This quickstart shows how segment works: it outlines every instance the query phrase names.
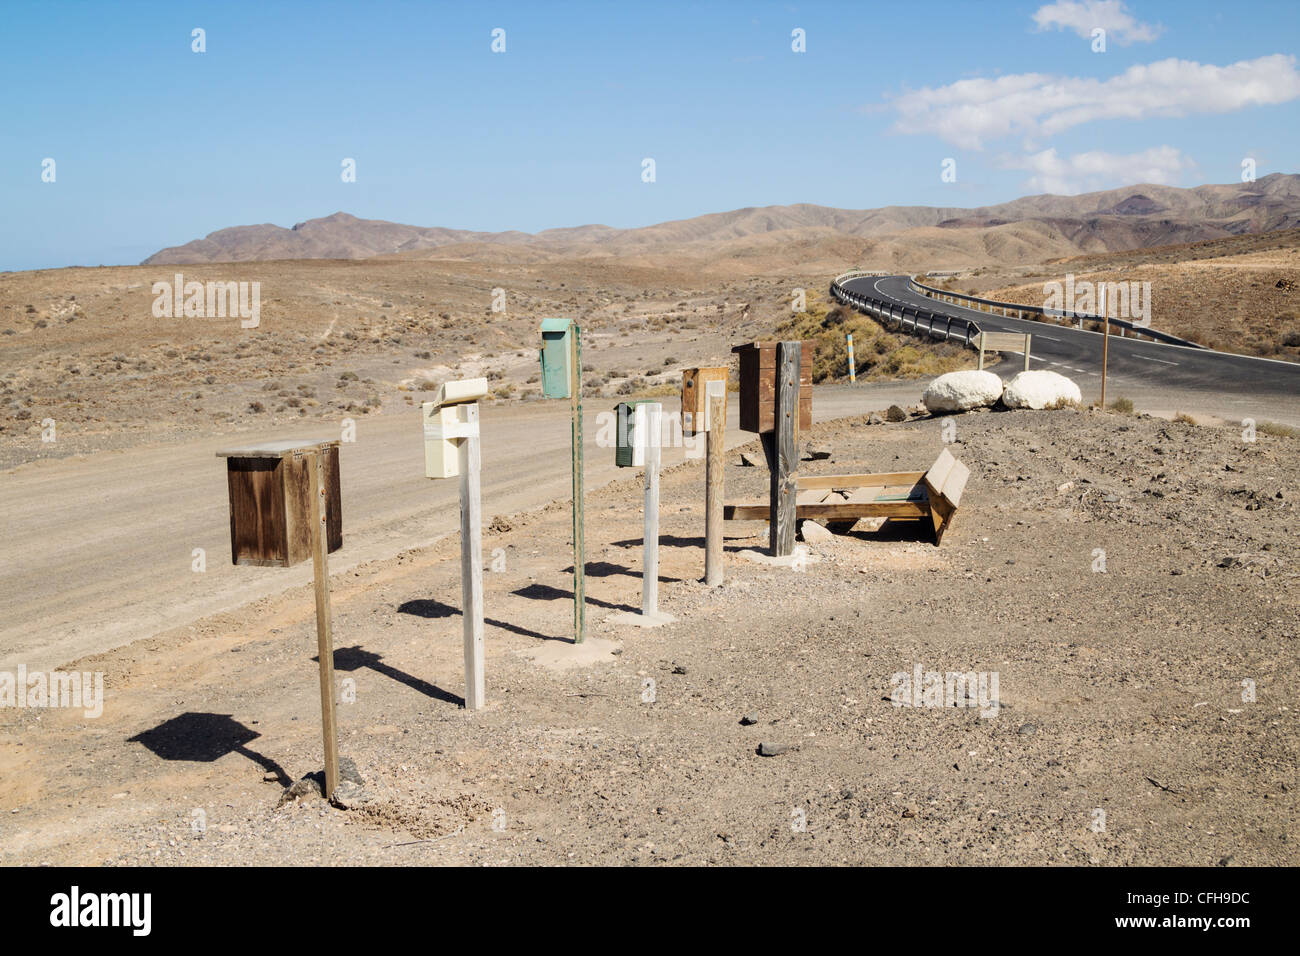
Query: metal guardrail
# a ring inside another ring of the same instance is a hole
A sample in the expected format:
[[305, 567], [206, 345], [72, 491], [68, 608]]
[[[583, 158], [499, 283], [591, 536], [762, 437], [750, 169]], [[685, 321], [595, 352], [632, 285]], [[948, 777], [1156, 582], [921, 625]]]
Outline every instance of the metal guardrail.
[[[1051, 310], [1041, 307], [1010, 303], [932, 288], [916, 281], [915, 276], [908, 276], [908, 288], [915, 293], [955, 304], [972, 303], [988, 306], [990, 312], [994, 309], [1000, 309], [1005, 317], [1024, 319], [1027, 313], [1032, 321], [1051, 319], [1076, 319], [1081, 322], [1086, 321], [1102, 322], [1102, 317], [1094, 314], [1068, 313], [1061, 310]], [[1106, 319], [1112, 328], [1118, 327], [1139, 336], [1146, 336], [1155, 341], [1200, 349], [1205, 347], [1179, 337], [1143, 326], [1137, 326], [1125, 320], [1112, 317]]]
[[898, 330], [946, 341], [955, 340], [972, 349], [978, 348], [976, 342], [981, 330], [975, 322], [967, 319], [938, 314], [932, 311], [904, 305], [876, 297], [852, 292], [842, 286], [844, 282], [854, 278], [889, 275], [882, 273], [854, 270], [835, 277], [830, 288], [830, 295], [837, 301], [851, 306], [882, 321], [892, 321]]

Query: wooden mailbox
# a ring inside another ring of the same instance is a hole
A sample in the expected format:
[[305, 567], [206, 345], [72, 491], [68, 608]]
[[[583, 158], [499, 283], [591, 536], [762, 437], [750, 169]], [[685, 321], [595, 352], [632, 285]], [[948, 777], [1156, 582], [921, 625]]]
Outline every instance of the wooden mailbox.
[[[761, 433], [774, 431], [774, 420], [777, 342], [769, 341], [748, 343], [733, 348], [732, 352], [739, 355], [740, 410], [739, 424], [740, 430]], [[800, 350], [799, 413], [799, 430], [812, 428], [812, 368], [814, 343], [802, 342]]]
[[683, 371], [682, 395], [681, 400], [683, 435], [687, 437], [707, 433], [710, 427], [708, 410], [710, 396], [719, 395], [723, 398], [725, 412], [729, 367], [693, 367]]
[[542, 393], [545, 398], [570, 398], [571, 367], [573, 346], [573, 325], [569, 318], [547, 318], [542, 320], [541, 329], [543, 343], [540, 352], [540, 359], [542, 370]]
[[311, 558], [312, 550], [310, 453], [321, 453], [324, 465], [327, 551], [337, 551], [342, 545], [339, 457], [339, 440], [330, 440], [282, 440], [233, 448], [216, 453], [227, 460], [233, 564], [240, 565], [289, 567]]
[[425, 448], [425, 477], [437, 479], [455, 477], [459, 474], [460, 449], [458, 439], [477, 435], [477, 423], [471, 424], [464, 420], [459, 406], [478, 401], [487, 396], [487, 379], [479, 378], [444, 382], [439, 387], [434, 401], [422, 403], [422, 413]]

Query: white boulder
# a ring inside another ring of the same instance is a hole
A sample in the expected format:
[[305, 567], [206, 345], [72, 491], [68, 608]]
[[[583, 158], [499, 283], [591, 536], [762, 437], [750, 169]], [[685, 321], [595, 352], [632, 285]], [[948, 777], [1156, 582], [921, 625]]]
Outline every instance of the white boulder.
[[922, 397], [925, 407], [932, 413], [962, 412], [977, 407], [990, 406], [996, 403], [1003, 393], [1003, 383], [999, 376], [989, 371], [965, 370], [941, 374], [928, 386]]
[[1041, 370], [1019, 372], [1007, 382], [1002, 395], [1003, 404], [1009, 408], [1024, 408], [1033, 409], [1058, 408], [1068, 403], [1081, 404], [1082, 396], [1079, 387], [1070, 379], [1054, 371]]

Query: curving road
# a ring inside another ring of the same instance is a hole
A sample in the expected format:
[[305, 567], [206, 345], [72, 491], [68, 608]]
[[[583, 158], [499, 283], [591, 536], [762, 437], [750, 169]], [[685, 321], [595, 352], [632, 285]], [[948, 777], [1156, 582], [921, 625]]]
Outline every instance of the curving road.
[[[1300, 364], [1165, 344], [1111, 335], [1108, 360], [1108, 398], [1165, 392], [1190, 412], [1192, 407], [1229, 418], [1252, 413], [1293, 423], [1300, 422]], [[1010, 318], [932, 299], [909, 290], [907, 275], [847, 279], [844, 289], [942, 315], [975, 320], [983, 331], [1031, 333], [1031, 367], [1058, 371], [1074, 379], [1089, 398], [1100, 392], [1102, 334], [1053, 324]], [[1009, 366], [1021, 368], [1021, 358], [1010, 356]]]

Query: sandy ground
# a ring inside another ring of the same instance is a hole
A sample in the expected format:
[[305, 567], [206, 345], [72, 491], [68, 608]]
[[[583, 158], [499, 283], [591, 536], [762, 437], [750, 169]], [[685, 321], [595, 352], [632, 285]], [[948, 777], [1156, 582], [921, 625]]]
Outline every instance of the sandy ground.
[[[342, 810], [309, 796], [280, 805], [284, 787], [321, 767], [313, 608], [305, 584], [64, 666], [103, 674], [108, 693], [102, 716], [38, 708], [0, 710], [0, 861], [15, 864], [863, 863], [1296, 864], [1296, 637], [1300, 625], [1294, 528], [1300, 442], [1136, 416], [1064, 411], [984, 413], [956, 417], [951, 450], [973, 470], [961, 510], [941, 549], [907, 522], [815, 543], [800, 570], [753, 563], [742, 552], [763, 546], [762, 522], [729, 525], [726, 585], [702, 586], [703, 474], [698, 461], [672, 466], [663, 477], [661, 604], [678, 622], [655, 630], [614, 625], [606, 617], [639, 606], [641, 491], [637, 474], [589, 494], [587, 509], [589, 642], [572, 646], [569, 511], [564, 502], [503, 517], [484, 538], [487, 628], [488, 709], [462, 710], [460, 568], [454, 537], [337, 571], [332, 582], [342, 752], [357, 765], [364, 796]], [[944, 446], [944, 418], [890, 424], [844, 421], [815, 426], [809, 439], [833, 446], [832, 459], [803, 465], [811, 473], [925, 468]], [[997, 674], [995, 715], [970, 706], [895, 706], [895, 677], [921, 669]], [[742, 466], [729, 455], [728, 499], [761, 498], [767, 473]]]

